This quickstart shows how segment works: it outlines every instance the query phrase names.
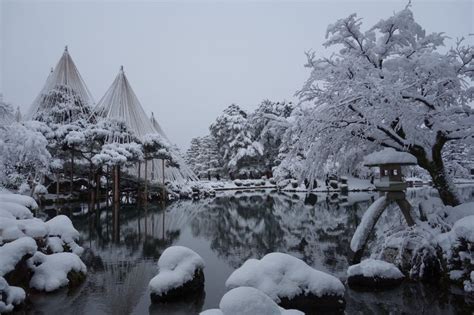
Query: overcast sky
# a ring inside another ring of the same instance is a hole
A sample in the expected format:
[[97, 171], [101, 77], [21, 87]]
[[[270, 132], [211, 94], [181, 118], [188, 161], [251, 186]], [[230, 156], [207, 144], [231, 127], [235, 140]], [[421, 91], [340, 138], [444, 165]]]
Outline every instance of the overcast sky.
[[[122, 64], [133, 88], [148, 115], [153, 111], [170, 139], [183, 148], [187, 147], [191, 138], [207, 134], [209, 125], [226, 106], [235, 103], [252, 111], [263, 99], [280, 100], [294, 100], [293, 96], [308, 76], [308, 72], [303, 66], [305, 62], [304, 52], [311, 49], [321, 56], [325, 54], [322, 44], [328, 24], [355, 12], [361, 17], [368, 26], [404, 7], [408, 1], [337, 1], [277, 2], [187, 1], [169, 2], [147, 1], [36, 1], [0, 0], [1, 36], [0, 90], [7, 101], [20, 106], [23, 112], [27, 109], [42, 87], [51, 67], [56, 65], [66, 44], [81, 74], [97, 102], [112, 82]], [[431, 1], [413, 1], [413, 10], [417, 21], [429, 32], [444, 32], [454, 38], [474, 33], [474, 2], [461, 0]]]

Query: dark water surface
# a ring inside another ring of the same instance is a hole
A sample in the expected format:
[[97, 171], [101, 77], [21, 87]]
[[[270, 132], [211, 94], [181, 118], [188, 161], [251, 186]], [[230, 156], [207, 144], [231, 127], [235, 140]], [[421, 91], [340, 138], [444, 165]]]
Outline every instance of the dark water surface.
[[[164, 207], [152, 202], [146, 208], [133, 205], [123, 205], [115, 215], [112, 208], [102, 210], [100, 216], [95, 214], [88, 215], [82, 205], [71, 205], [70, 215], [76, 228], [80, 231], [85, 252], [83, 259], [88, 266], [87, 281], [80, 287], [71, 291], [64, 289], [52, 294], [38, 294], [33, 297], [33, 314], [196, 314], [203, 310], [217, 307], [222, 296], [226, 291], [224, 284], [228, 276], [248, 258], [260, 258], [270, 252], [280, 251], [294, 255], [316, 269], [331, 273], [343, 280], [348, 266], [349, 246], [352, 235], [363, 213], [377, 195], [373, 193], [350, 193], [348, 199], [344, 201], [340, 196], [289, 194], [265, 191], [220, 194], [214, 199], [176, 201]], [[346, 314], [469, 314], [473, 310], [474, 302], [464, 295], [459, 288], [437, 288], [409, 282], [396, 289], [379, 293], [362, 293], [346, 289]], [[149, 280], [157, 273], [156, 262], [165, 248], [172, 245], [181, 245], [191, 248], [202, 256], [206, 263], [205, 274], [205, 296], [175, 304], [151, 305], [147, 287]], [[413, 201], [433, 194], [428, 188], [408, 191], [409, 198]], [[468, 200], [474, 200], [474, 189], [468, 186], [460, 192]]]

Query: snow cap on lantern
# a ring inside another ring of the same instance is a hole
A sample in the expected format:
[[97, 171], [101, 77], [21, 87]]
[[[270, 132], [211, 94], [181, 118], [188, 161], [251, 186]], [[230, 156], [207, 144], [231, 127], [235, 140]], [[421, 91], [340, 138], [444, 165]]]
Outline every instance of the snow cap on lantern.
[[401, 166], [416, 165], [417, 161], [414, 156], [406, 152], [399, 152], [392, 148], [387, 148], [367, 155], [364, 159], [364, 164], [369, 167], [380, 166], [380, 180], [374, 183], [377, 189], [384, 191], [403, 191], [407, 186], [403, 179], [402, 175]]

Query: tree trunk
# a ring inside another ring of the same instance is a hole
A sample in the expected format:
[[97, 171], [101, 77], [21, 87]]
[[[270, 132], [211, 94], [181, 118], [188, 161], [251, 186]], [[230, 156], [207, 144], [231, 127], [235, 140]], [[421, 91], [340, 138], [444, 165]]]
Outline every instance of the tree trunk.
[[445, 205], [454, 206], [461, 204], [455, 192], [455, 187], [451, 184], [450, 180], [446, 172], [442, 157], [442, 149], [447, 140], [443, 136], [442, 134], [438, 134], [436, 142], [432, 148], [432, 159], [428, 159], [427, 155], [424, 149], [418, 146], [410, 147], [410, 153], [417, 157], [418, 165], [426, 170], [432, 178], [434, 188], [438, 191], [440, 198]]

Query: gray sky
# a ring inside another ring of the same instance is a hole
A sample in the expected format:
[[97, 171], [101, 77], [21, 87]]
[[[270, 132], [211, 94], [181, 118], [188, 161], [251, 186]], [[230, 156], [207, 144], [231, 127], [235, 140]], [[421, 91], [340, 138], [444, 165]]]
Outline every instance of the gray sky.
[[[327, 25], [354, 12], [364, 19], [366, 27], [404, 7], [408, 1], [343, 1], [279, 2], [185, 1], [169, 2], [147, 1], [36, 1], [0, 0], [1, 35], [0, 42], [0, 87], [5, 99], [25, 111], [39, 92], [51, 67], [57, 63], [66, 44], [80, 72], [97, 102], [112, 82], [122, 64], [131, 83], [146, 112], [153, 111], [170, 139], [185, 149], [192, 137], [206, 135], [209, 125], [226, 106], [236, 103], [247, 109], [253, 109], [265, 98], [273, 100], [294, 100], [293, 95], [302, 85], [308, 74], [304, 67], [306, 51], [312, 49], [321, 55], [325, 54], [322, 44]], [[418, 22], [429, 32], [443, 32], [454, 38], [474, 33], [474, 2], [470, 0], [422, 1], [413, 0], [413, 11]]]

